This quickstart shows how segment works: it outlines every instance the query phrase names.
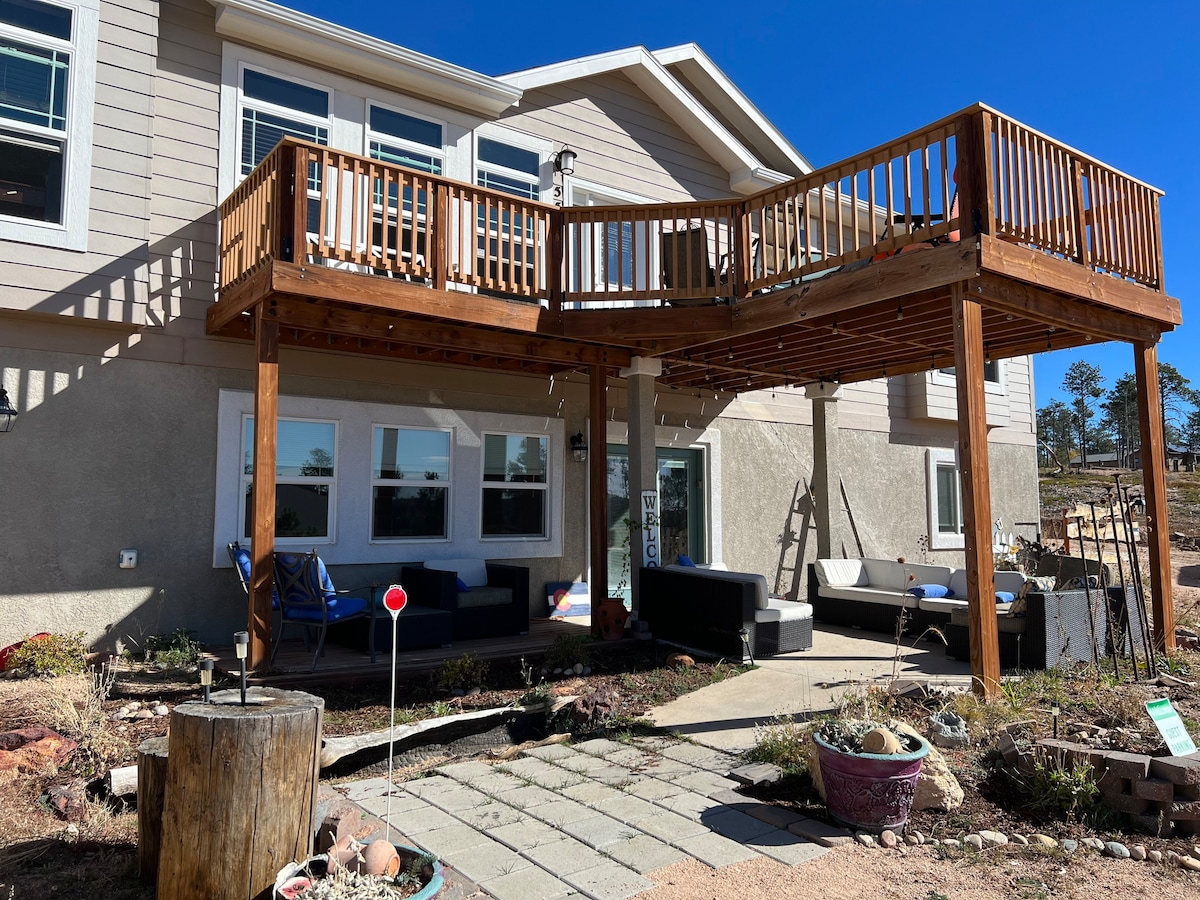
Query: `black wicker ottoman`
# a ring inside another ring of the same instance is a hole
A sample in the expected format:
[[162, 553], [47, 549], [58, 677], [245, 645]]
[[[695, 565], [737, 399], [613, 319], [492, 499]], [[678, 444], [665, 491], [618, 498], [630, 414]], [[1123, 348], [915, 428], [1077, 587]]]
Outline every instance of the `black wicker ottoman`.
[[810, 604], [772, 598], [768, 610], [756, 610], [754, 634], [754, 657], [767, 657], [780, 654], [811, 649], [813, 645], [813, 612]]

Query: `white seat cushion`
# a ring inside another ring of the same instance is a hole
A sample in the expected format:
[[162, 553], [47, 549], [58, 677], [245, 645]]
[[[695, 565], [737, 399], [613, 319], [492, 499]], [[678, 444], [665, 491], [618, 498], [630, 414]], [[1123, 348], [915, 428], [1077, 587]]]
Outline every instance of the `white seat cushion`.
[[834, 586], [841, 586], [864, 585], [868, 583], [866, 572], [863, 568], [861, 560], [855, 559], [819, 559], [813, 564], [819, 587]]
[[862, 564], [867, 575], [867, 584], [872, 587], [904, 591], [907, 587], [907, 577], [904, 565], [894, 560], [862, 559]]
[[[1025, 576], [1018, 572], [1004, 571], [994, 572], [994, 590], [1009, 592], [1015, 594], [1019, 592], [1025, 580]], [[949, 584], [956, 598], [965, 600], [967, 596], [967, 574], [965, 569], [956, 569], [952, 572]]]
[[757, 609], [755, 613], [755, 621], [759, 623], [774, 622], [795, 621], [812, 618], [813, 614], [813, 607], [807, 603], [775, 599], [770, 599], [766, 609]]
[[487, 585], [487, 577], [486, 564], [483, 559], [476, 559], [463, 558], [459, 559], [429, 560], [424, 563], [424, 568], [454, 572], [469, 587], [481, 587]]
[[907, 574], [906, 589], [915, 586], [930, 584], [936, 584], [948, 586], [953, 570], [947, 566], [940, 566], [906, 563], [901, 565]]
[[955, 609], [964, 608], [968, 605], [966, 600], [951, 598], [919, 598], [918, 603], [919, 609], [926, 611], [941, 613], [952, 613]]
[[850, 600], [858, 600], [886, 605], [913, 609], [917, 608], [917, 597], [898, 590], [888, 590], [872, 587], [833, 587], [820, 588], [821, 597]]

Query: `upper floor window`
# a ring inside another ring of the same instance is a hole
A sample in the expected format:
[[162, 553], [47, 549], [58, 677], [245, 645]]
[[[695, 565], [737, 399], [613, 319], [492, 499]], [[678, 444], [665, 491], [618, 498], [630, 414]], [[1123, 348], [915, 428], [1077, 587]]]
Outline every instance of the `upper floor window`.
[[86, 214], [90, 160], [91, 100], [94, 91], [96, 12], [93, 4], [63, 4], [26, 0], [0, 0], [0, 226], [8, 219], [12, 224], [0, 228], [0, 236], [81, 250], [86, 243]]
[[484, 434], [483, 442], [482, 538], [510, 537], [545, 537], [547, 533], [548, 437], [541, 435]]
[[247, 67], [242, 72], [240, 174], [246, 177], [284, 136], [289, 136], [323, 145], [329, 145], [330, 94], [326, 89], [278, 77]]
[[373, 430], [372, 495], [371, 539], [376, 541], [412, 538], [449, 538], [451, 431], [436, 429], [376, 426]]
[[[336, 484], [336, 451], [337, 427], [335, 422], [279, 418], [277, 428], [276, 473], [276, 538], [317, 539], [328, 541], [333, 539], [333, 495]], [[242, 469], [243, 497], [241, 534], [245, 539], [252, 536], [253, 522], [254, 418], [248, 416], [243, 419], [242, 446]]]
[[443, 174], [444, 162], [443, 125], [372, 104], [369, 111], [368, 130], [369, 154], [371, 158], [438, 175]]
[[478, 142], [476, 183], [481, 186], [532, 200], [540, 200], [540, 159], [536, 152], [480, 136]]

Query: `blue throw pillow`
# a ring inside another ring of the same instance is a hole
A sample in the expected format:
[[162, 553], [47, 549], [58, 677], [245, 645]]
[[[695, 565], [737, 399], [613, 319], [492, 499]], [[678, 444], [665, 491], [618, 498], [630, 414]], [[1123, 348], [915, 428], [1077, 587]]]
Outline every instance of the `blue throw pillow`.
[[677, 558], [677, 564], [681, 566], [690, 567], [696, 567], [696, 565], [692, 559], [687, 554], [679, 554]]
[[456, 579], [456, 588], [459, 593], [469, 592], [470, 588], [461, 577]]
[[997, 591], [995, 595], [997, 604], [1008, 603], [1012, 603], [1015, 599], [1015, 595], [1013, 592]]
[[924, 584], [912, 587], [908, 589], [907, 593], [919, 598], [926, 598], [933, 599], [948, 598], [953, 598], [953, 592], [947, 586], [938, 584]]

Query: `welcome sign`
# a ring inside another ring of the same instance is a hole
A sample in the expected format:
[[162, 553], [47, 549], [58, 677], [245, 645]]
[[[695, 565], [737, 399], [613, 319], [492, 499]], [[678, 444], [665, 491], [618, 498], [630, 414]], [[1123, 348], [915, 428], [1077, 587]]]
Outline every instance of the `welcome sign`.
[[641, 513], [642, 565], [649, 568], [661, 566], [660, 549], [660, 535], [657, 491], [653, 490], [642, 491], [641, 498]]

